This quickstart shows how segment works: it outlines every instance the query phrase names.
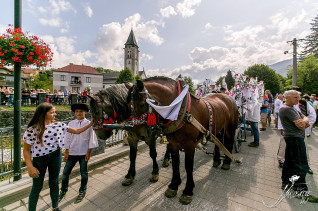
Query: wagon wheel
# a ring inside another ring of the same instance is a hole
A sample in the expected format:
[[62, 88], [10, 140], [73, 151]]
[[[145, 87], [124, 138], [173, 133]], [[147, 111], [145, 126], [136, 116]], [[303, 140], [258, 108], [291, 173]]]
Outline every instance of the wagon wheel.
[[244, 140], [244, 133], [242, 128], [238, 128], [235, 133], [234, 142], [234, 146], [235, 152], [239, 153], [238, 152], [240, 151], [242, 143]]

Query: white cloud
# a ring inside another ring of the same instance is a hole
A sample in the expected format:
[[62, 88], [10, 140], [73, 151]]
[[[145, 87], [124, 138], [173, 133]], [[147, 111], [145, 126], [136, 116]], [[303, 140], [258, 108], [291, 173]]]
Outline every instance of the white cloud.
[[75, 41], [74, 39], [63, 36], [61, 37], [56, 38], [56, 43], [58, 47], [58, 49], [61, 53], [70, 54], [74, 53], [75, 49], [74, 45], [72, 45], [76, 42]]
[[38, 11], [41, 13], [47, 13], [47, 9], [45, 9], [45, 8], [41, 6], [41, 7], [38, 8]]
[[162, 17], [167, 18], [171, 17], [169, 16], [173, 16], [177, 15], [177, 14], [173, 7], [169, 5], [168, 7], [161, 9], [160, 8], [160, 12], [162, 16]]
[[207, 23], [206, 25], [205, 23], [205, 30], [208, 30], [214, 27], [212, 25], [211, 23]]
[[76, 10], [71, 6], [70, 2], [63, 0], [49, 0], [50, 4], [50, 8], [49, 12], [50, 11], [52, 15], [57, 15], [62, 12], [70, 11], [74, 11], [72, 12], [76, 13]]
[[297, 14], [292, 14], [292, 18], [289, 18], [285, 16], [288, 15], [284, 13], [286, 12], [281, 12], [276, 14], [269, 18], [271, 19], [272, 24], [268, 26], [268, 27], [277, 31], [276, 35], [272, 36], [273, 39], [281, 39], [284, 34], [287, 34], [291, 32], [291, 30], [292, 30], [298, 27], [301, 22], [304, 21], [305, 17], [306, 17], [307, 13], [305, 10], [301, 10], [301, 12]]
[[225, 40], [229, 42], [228, 44], [234, 45], [245, 46], [252, 44], [250, 43], [255, 43], [259, 34], [259, 33], [264, 31], [264, 27], [262, 26], [257, 25], [255, 26], [246, 26], [243, 30], [237, 31], [235, 31], [232, 29], [233, 27], [228, 26], [224, 28], [225, 33], [229, 35], [230, 36], [225, 37]]
[[51, 35], [45, 35], [40, 37], [45, 43], [50, 44], [54, 44], [55, 40], [55, 38]]
[[42, 25], [47, 26], [56, 27], [60, 27], [61, 25], [61, 19], [59, 18], [54, 18], [48, 19], [40, 18], [39, 21]]
[[84, 4], [84, 9], [88, 17], [91, 18], [93, 15], [93, 11], [88, 3], [85, 5]]
[[149, 61], [153, 59], [153, 56], [148, 54], [142, 53], [140, 57], [140, 62]]
[[[123, 56], [124, 52], [123, 49], [125, 42], [126, 42], [132, 26], [137, 43], [139, 44], [144, 41], [152, 43], [156, 45], [160, 45], [163, 43], [163, 39], [158, 35], [158, 31], [157, 26], [162, 26], [162, 23], [155, 21], [150, 21], [142, 22], [140, 14], [137, 13], [125, 19], [123, 25], [117, 22], [114, 22], [101, 26], [95, 40], [95, 45], [97, 49], [98, 53], [98, 64], [103, 67], [112, 69], [119, 70], [123, 69]], [[151, 59], [151, 55], [145, 55], [144, 59]]]
[[201, 0], [185, 0], [181, 3], [176, 4], [177, 12], [181, 14], [181, 16], [186, 18], [189, 17], [193, 16], [195, 13], [195, 9], [201, 4]]

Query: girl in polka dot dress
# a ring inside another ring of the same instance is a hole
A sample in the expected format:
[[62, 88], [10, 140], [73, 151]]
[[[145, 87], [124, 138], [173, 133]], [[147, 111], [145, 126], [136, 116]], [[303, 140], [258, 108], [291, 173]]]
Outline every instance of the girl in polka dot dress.
[[[33, 182], [31, 192], [30, 192], [28, 205], [30, 211], [36, 210], [39, 194], [42, 188], [46, 171], [48, 168], [49, 176], [49, 181], [50, 195], [51, 197], [53, 210], [57, 211], [61, 209], [58, 208], [59, 188], [59, 176], [61, 164], [61, 153], [60, 149], [64, 147], [63, 138], [66, 131], [70, 133], [79, 134], [92, 126], [92, 121], [87, 125], [82, 128], [76, 129], [72, 128], [61, 122], [55, 122], [54, 119], [56, 114], [54, 106], [49, 103], [42, 103], [37, 108], [23, 136], [24, 146], [23, 153], [29, 176], [33, 178]], [[34, 161], [30, 161], [32, 157]]]

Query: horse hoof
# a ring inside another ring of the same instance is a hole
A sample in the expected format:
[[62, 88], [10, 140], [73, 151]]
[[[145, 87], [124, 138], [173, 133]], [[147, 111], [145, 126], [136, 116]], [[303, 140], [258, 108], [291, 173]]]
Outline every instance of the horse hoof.
[[165, 191], [165, 195], [167, 198], [171, 198], [176, 196], [177, 194], [177, 190], [173, 190], [169, 188]]
[[179, 202], [183, 204], [183, 205], [187, 205], [191, 203], [192, 201], [192, 196], [187, 195], [183, 194], [182, 195], [179, 200]]
[[122, 181], [122, 186], [128, 186], [132, 184], [134, 179], [132, 178], [125, 178], [123, 182]]
[[164, 159], [162, 165], [162, 167], [166, 168], [167, 167], [170, 165], [170, 161], [168, 159]]
[[221, 168], [221, 169], [225, 170], [229, 170], [230, 168], [230, 164], [223, 164]]
[[158, 181], [159, 179], [159, 174], [152, 174], [152, 177], [150, 178], [150, 182], [154, 183]]
[[216, 168], [222, 163], [219, 161], [214, 161], [213, 163], [213, 167]]

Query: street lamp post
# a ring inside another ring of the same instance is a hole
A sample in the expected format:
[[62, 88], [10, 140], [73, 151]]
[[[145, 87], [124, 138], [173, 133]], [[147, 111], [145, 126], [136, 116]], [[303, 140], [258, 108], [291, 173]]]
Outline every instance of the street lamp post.
[[[14, 173], [13, 180], [16, 181], [21, 179], [21, 85], [20, 81], [21, 77], [21, 62], [15, 62], [14, 65], [14, 162], [13, 169]], [[22, 9], [21, 0], [15, 0], [14, 3], [14, 28], [21, 28], [21, 11]]]

